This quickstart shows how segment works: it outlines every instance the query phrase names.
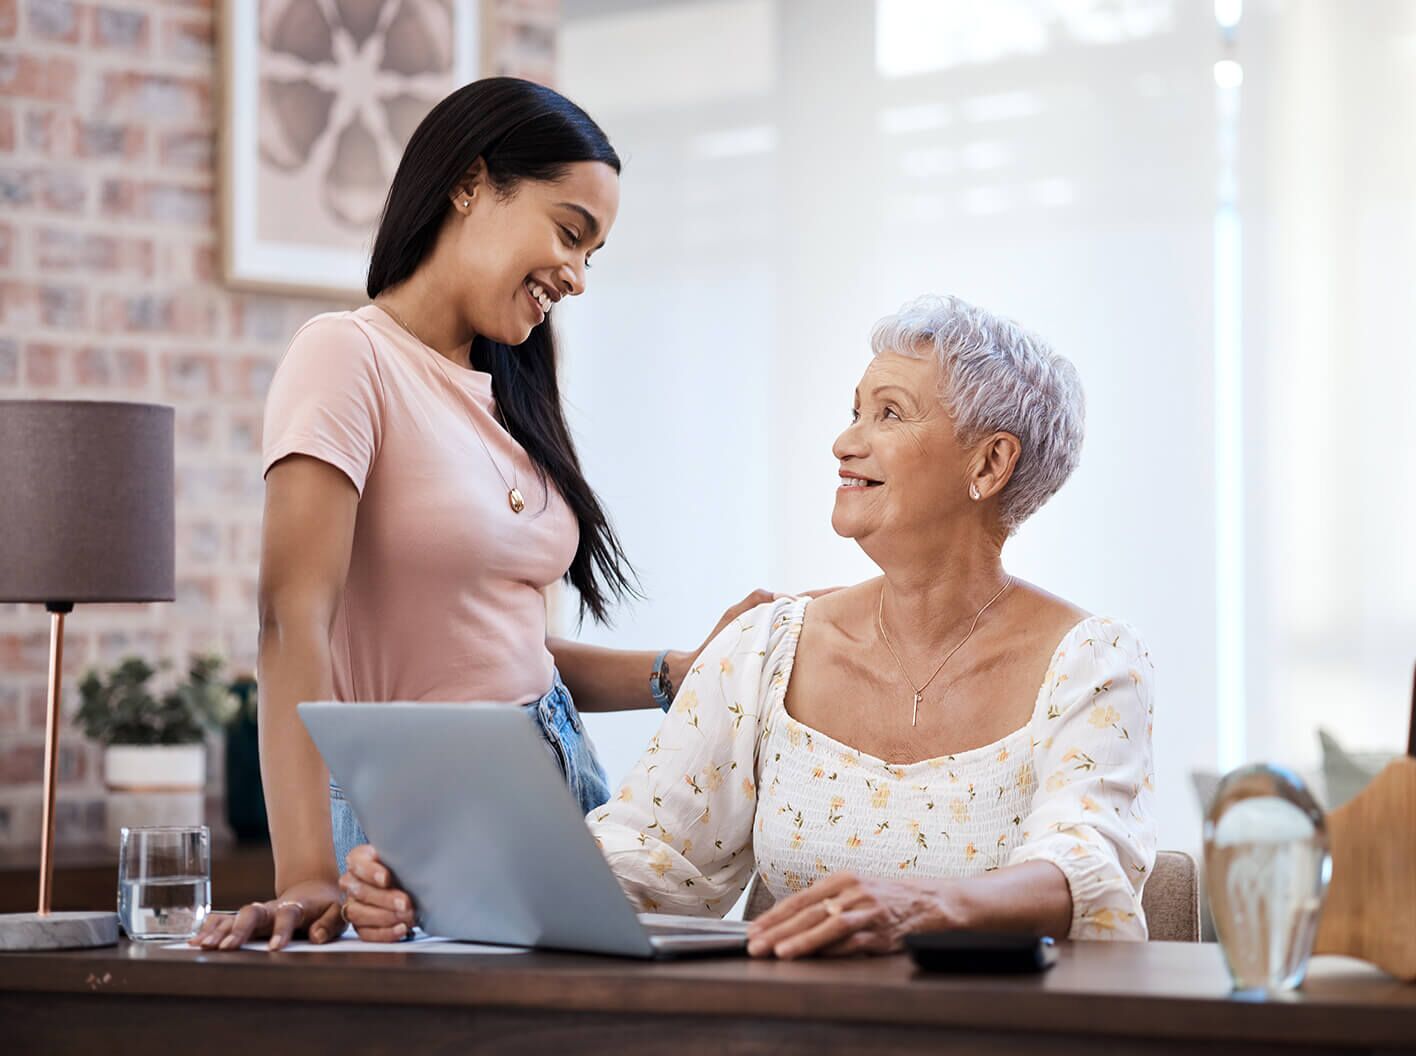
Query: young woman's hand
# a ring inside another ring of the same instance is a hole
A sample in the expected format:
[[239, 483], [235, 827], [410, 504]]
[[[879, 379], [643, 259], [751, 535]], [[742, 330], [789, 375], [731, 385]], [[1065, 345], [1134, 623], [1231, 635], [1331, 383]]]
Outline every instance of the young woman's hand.
[[732, 621], [744, 613], [779, 596], [769, 591], [759, 589], [753, 591], [740, 601], [729, 607], [723, 614], [717, 623], [701, 644], [686, 655], [681, 667], [671, 667], [679, 681], [707, 646]]
[[[725, 611], [714, 628], [700, 645], [688, 655], [688, 661], [681, 668], [685, 673], [707, 646], [728, 624], [744, 613], [758, 606], [789, 595], [761, 589], [757, 589]], [[805, 596], [819, 597], [839, 589], [839, 586], [802, 592]]]
[[269, 937], [268, 949], [277, 950], [285, 946], [298, 931], [306, 930], [310, 941], [318, 944], [338, 939], [345, 929], [340, 918], [341, 898], [338, 885], [325, 881], [307, 881], [293, 885], [271, 901], [246, 904], [235, 914], [208, 914], [197, 934], [187, 941], [189, 945], [212, 950], [235, 950], [251, 940]]
[[339, 886], [346, 896], [344, 916], [356, 928], [359, 938], [368, 942], [397, 942], [413, 931], [416, 916], [412, 898], [405, 892], [397, 888], [390, 870], [381, 862], [373, 845], [364, 844], [351, 850], [346, 861], [346, 873], [340, 878]]

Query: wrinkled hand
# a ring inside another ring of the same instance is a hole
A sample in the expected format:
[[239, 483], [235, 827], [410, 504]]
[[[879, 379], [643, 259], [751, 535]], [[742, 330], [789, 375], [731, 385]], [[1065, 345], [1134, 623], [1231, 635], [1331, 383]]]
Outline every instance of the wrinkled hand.
[[845, 956], [892, 953], [902, 949], [905, 934], [938, 926], [942, 920], [939, 893], [913, 881], [860, 877], [844, 870], [825, 877], [807, 889], [787, 897], [749, 924], [749, 955], [790, 959], [806, 956]]
[[352, 849], [347, 858], [345, 874], [340, 878], [339, 887], [346, 895], [345, 916], [356, 928], [359, 938], [368, 942], [397, 942], [407, 936], [415, 926], [416, 916], [412, 898], [405, 892], [397, 888], [390, 870], [380, 860], [373, 846], [365, 844]]
[[[691, 658], [687, 667], [691, 667], [708, 644], [730, 623], [744, 613], [758, 606], [783, 597], [795, 596], [757, 589], [726, 610], [714, 628], [700, 646], [690, 654]], [[806, 596], [819, 597], [842, 588], [835, 587], [803, 592]]]
[[335, 940], [344, 932], [340, 914], [341, 899], [338, 886], [328, 881], [305, 881], [291, 886], [272, 901], [248, 903], [236, 913], [208, 914], [197, 934], [187, 941], [189, 945], [211, 950], [235, 950], [253, 939], [269, 937], [268, 949], [277, 950], [288, 944], [297, 931], [307, 929], [309, 941], [319, 944]]

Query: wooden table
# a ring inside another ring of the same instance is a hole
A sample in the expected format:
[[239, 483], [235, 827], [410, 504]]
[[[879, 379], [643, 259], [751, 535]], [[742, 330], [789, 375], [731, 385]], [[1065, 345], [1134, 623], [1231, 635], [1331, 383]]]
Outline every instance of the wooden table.
[[[52, 908], [56, 910], [114, 909], [117, 898], [117, 850], [98, 846], [60, 846], [56, 848]], [[271, 898], [274, 873], [272, 854], [268, 844], [215, 843], [212, 848], [213, 906], [231, 910], [247, 902]], [[38, 876], [37, 848], [20, 850], [0, 850], [0, 913], [34, 911], [36, 907]]]
[[1041, 977], [921, 976], [905, 957], [787, 963], [727, 959], [655, 963], [546, 953], [480, 956], [407, 953], [205, 954], [126, 944], [110, 950], [0, 954], [0, 1047], [7, 1053], [151, 1053], [155, 1052], [340, 1054], [449, 1052], [804, 1053], [1024, 1052], [1091, 1055], [1104, 1052], [1355, 1052], [1416, 1046], [1416, 986], [1404, 986], [1364, 965], [1339, 958], [1320, 959], [1303, 991], [1282, 1001], [1240, 1001], [1231, 997], [1219, 950], [1212, 944], [1061, 943], [1058, 966]]

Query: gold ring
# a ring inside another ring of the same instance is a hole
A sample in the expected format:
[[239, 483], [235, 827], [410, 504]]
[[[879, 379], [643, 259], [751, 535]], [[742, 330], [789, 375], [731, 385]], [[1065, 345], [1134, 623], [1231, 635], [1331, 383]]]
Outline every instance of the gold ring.
[[347, 924], [351, 922], [347, 914], [347, 910], [348, 906], [347, 902], [340, 902], [339, 914], [342, 920]]
[[822, 904], [829, 916], [834, 917], [839, 917], [842, 912], [842, 908], [830, 897], [822, 898]]

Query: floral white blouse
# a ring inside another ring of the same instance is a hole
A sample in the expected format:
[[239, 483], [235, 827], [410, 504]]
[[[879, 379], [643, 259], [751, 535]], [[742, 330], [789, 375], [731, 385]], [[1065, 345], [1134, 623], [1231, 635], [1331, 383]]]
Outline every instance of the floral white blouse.
[[1124, 624], [1092, 616], [1075, 625], [1056, 647], [1028, 725], [983, 748], [903, 765], [889, 764], [815, 731], [789, 716], [783, 704], [808, 599], [781, 599], [749, 611], [716, 636], [683, 683], [673, 707], [641, 758], [610, 802], [589, 814], [586, 821], [624, 889], [644, 910], [718, 916], [732, 907], [756, 867], [775, 896], [782, 897], [837, 869], [878, 876], [964, 877], [1031, 860], [1053, 861], [1067, 877], [1073, 902], [1072, 938], [1147, 938], [1140, 893], [1155, 859], [1152, 746], [1152, 664], [1134, 631]]

